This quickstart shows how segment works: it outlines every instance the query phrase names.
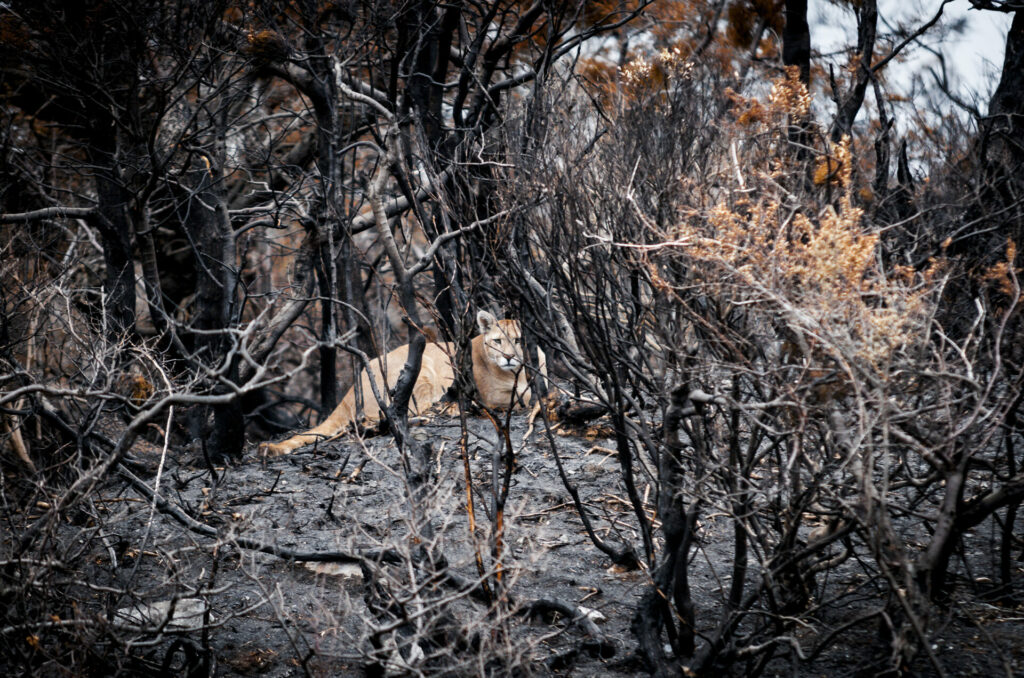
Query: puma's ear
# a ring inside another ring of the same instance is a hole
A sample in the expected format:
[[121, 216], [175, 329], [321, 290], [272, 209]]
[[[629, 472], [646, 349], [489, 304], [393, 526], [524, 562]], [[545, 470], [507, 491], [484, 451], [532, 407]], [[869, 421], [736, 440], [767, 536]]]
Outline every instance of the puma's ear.
[[496, 317], [491, 313], [485, 310], [479, 310], [477, 317], [477, 321], [481, 334], [486, 334], [497, 322]]

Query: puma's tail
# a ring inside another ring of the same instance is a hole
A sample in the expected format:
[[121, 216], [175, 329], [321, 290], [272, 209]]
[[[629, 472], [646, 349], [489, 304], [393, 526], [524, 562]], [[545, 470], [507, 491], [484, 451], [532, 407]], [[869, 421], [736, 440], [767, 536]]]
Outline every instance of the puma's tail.
[[355, 419], [355, 396], [351, 389], [328, 418], [317, 426], [305, 432], [278, 443], [260, 443], [259, 450], [259, 456], [276, 456], [287, 454], [301, 447], [318, 442], [325, 442], [344, 432]]

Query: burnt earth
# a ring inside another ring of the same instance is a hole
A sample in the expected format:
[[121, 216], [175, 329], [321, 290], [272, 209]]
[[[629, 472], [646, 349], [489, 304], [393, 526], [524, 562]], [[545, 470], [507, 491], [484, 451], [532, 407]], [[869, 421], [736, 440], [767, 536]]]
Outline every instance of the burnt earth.
[[[413, 552], [411, 515], [400, 457], [389, 435], [360, 440], [349, 437], [274, 459], [254, 459], [220, 469], [216, 482], [201, 462], [167, 455], [159, 477], [159, 492], [195, 519], [218, 530], [215, 537], [184, 528], [121, 478], [105, 486], [96, 510], [107, 516], [106, 539], [82, 554], [79, 577], [132, 591], [134, 598], [89, 594], [97, 607], [125, 624], [120, 637], [132, 638], [131, 624], [166, 620], [168, 600], [179, 609], [198, 604], [192, 621], [175, 619], [151, 643], [138, 645], [122, 665], [129, 674], [159, 667], [184, 673], [189, 667], [223, 676], [364, 676], [370, 647], [366, 634], [374, 618], [367, 606], [365, 572], [355, 564], [299, 562], [251, 548], [252, 543], [318, 554]], [[643, 672], [630, 626], [638, 600], [650, 580], [644, 569], [619, 569], [591, 543], [560, 478], [541, 421], [527, 441], [525, 414], [511, 419], [511, 440], [518, 454], [505, 517], [503, 575], [509, 594], [507, 609], [534, 607], [535, 614], [512, 613], [498, 631], [479, 633], [503, 613], [458, 593], [458, 585], [431, 589], [431, 595], [453, 594], [443, 613], [455, 619], [448, 676], [513, 670], [524, 675], [632, 676]], [[959, 585], [932, 648], [950, 675], [1024, 675], [1024, 610], [983, 600], [984, 577], [973, 577], [977, 586]], [[601, 538], [641, 550], [642, 543], [607, 432], [597, 428], [553, 436], [569, 479], [575, 484]], [[462, 582], [478, 577], [467, 517], [458, 418], [441, 417], [413, 429], [413, 436], [431, 444], [435, 453], [430, 518], [437, 547]], [[708, 511], [700, 523], [700, 539], [690, 569], [699, 633], [712, 630], [727, 593], [732, 529], [725, 517]], [[800, 661], [795, 653], [781, 654], [768, 665], [764, 675], [836, 676], [868, 671], [885, 647], [874, 625], [860, 625], [843, 634], [812, 660]], [[791, 634], [808, 647], [874, 603], [855, 558], [817, 582], [816, 599], [834, 600]], [[498, 437], [489, 420], [470, 417], [468, 450], [474, 483], [478, 542], [485, 562], [492, 563], [488, 539], [492, 458]], [[161, 450], [140, 444], [135, 453], [148, 485], [156, 484]], [[637, 477], [648, 515], [654, 516], [654, 481], [643, 467]], [[592, 625], [568, 623], [565, 610], [581, 606], [595, 611]], [[931, 665], [922, 659], [914, 670], [931, 676]], [[403, 572], [400, 565], [382, 564], [380, 571]], [[205, 647], [213, 661], [200, 661]]]

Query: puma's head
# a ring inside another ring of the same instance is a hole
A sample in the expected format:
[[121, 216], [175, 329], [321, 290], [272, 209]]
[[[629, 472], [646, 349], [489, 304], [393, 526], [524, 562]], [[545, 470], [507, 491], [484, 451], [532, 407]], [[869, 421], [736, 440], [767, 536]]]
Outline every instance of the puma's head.
[[521, 344], [521, 330], [518, 321], [505, 319], [498, 321], [494, 315], [487, 311], [481, 310], [476, 317], [483, 341], [484, 355], [486, 360], [502, 371], [514, 373], [523, 367], [523, 356]]

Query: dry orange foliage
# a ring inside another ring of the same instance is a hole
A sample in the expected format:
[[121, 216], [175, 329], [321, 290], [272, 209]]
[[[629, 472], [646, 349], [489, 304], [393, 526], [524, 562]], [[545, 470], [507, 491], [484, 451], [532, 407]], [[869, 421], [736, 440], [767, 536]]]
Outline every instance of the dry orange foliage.
[[1006, 247], [1006, 254], [1004, 260], [996, 263], [983, 272], [982, 276], [983, 280], [994, 285], [999, 291], [1008, 296], [1014, 297], [1019, 287], [1018, 275], [1022, 269], [1013, 266], [1017, 256], [1017, 247], [1015, 242], [1008, 237]]
[[578, 66], [578, 72], [587, 88], [598, 97], [601, 102], [606, 105], [612, 100], [618, 88], [618, 69], [607, 60], [592, 58], [582, 58]]
[[[816, 185], [830, 184], [834, 191], [796, 204], [784, 183], [803, 170], [792, 167], [780, 147], [754, 161], [761, 167], [734, 167], [737, 193], [724, 192], [709, 209], [692, 208], [689, 216], [664, 235], [662, 243], [644, 247], [656, 282], [659, 257], [685, 257], [695, 280], [737, 304], [760, 305], [804, 336], [823, 339], [847, 360], [854, 360], [871, 369], [885, 364], [894, 353], [920, 339], [917, 332], [933, 298], [941, 265], [934, 262], [925, 272], [903, 267], [883, 268], [878, 251], [879, 234], [865, 224], [863, 211], [855, 202], [854, 163], [850, 139], [845, 137], [819, 160], [813, 178]], [[774, 84], [764, 114], [750, 101], [734, 97], [746, 109], [738, 116], [736, 136], [741, 137], [739, 126], [770, 117], [782, 130], [783, 116], [808, 114], [811, 96], [792, 72]], [[991, 278], [1005, 288], [1010, 264], [1003, 262], [990, 269]], [[1008, 245], [1008, 263], [1016, 254]]]
[[657, 96], [664, 92], [675, 78], [688, 78], [692, 67], [687, 60], [686, 52], [682, 46], [663, 49], [651, 56], [637, 56], [620, 69], [619, 78], [623, 103], [627, 104], [642, 100], [653, 95]]
[[810, 111], [811, 96], [805, 84], [800, 79], [798, 66], [787, 66], [785, 77], [776, 80], [771, 89], [769, 96], [770, 107], [773, 112], [802, 117], [806, 117]]
[[782, 10], [782, 4], [773, 0], [732, 0], [726, 11], [726, 17], [727, 23], [726, 36], [730, 45], [744, 49], [748, 48], [758, 36], [754, 33], [757, 28], [763, 26], [771, 31], [776, 35], [780, 35], [784, 26], [784, 18]]
[[800, 212], [791, 216], [773, 196], [742, 207], [720, 203], [700, 218], [691, 219], [677, 227], [674, 242], [689, 260], [707, 265], [705, 283], [716, 285], [739, 303], [766, 303], [797, 329], [815, 336], [826, 336], [869, 364], [883, 363], [892, 352], [913, 341], [915, 329], [932, 287], [928, 284], [934, 272], [930, 270], [921, 275], [886, 276], [879, 265], [877, 253], [878, 234], [864, 231], [861, 210], [853, 205], [848, 194], [838, 200], [838, 207], [827, 206], [817, 216]]
[[833, 152], [818, 158], [812, 178], [815, 185], [821, 186], [827, 183], [836, 187], [846, 188], [851, 185], [853, 167], [850, 149], [850, 139], [847, 137], [834, 147]]

